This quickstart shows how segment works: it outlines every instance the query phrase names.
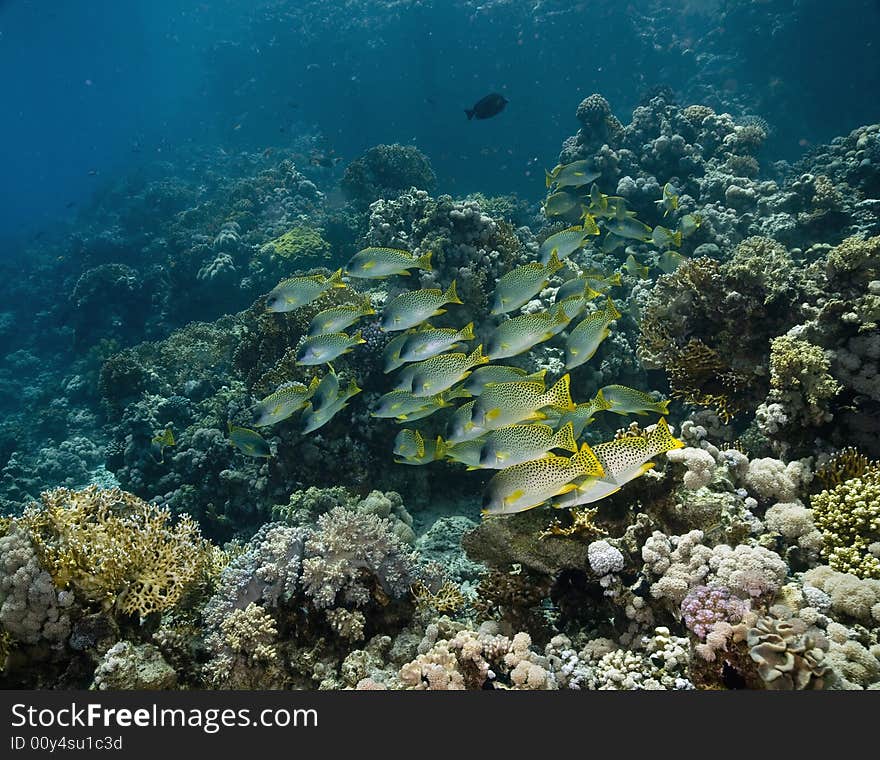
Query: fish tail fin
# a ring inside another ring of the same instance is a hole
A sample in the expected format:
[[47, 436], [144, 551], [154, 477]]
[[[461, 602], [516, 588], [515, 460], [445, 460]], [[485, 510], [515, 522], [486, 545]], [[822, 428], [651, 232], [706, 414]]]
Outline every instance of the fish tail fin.
[[364, 316], [375, 315], [376, 313], [369, 296], [365, 296], [361, 303], [360, 312], [360, 316]]
[[459, 340], [471, 340], [475, 338], [474, 331], [474, 323], [470, 321], [459, 333]]
[[550, 188], [553, 183], [554, 179], [553, 175], [545, 169], [545, 184], [546, 188]]
[[348, 387], [346, 391], [346, 395], [350, 398], [359, 393], [363, 390], [357, 386], [357, 381], [353, 378], [349, 383]]
[[541, 406], [553, 406], [568, 411], [573, 410], [575, 406], [572, 401], [570, 390], [570, 376], [567, 372], [543, 395], [542, 400], [546, 402]]
[[482, 353], [483, 345], [479, 344], [476, 348], [467, 358], [467, 362], [469, 366], [477, 366], [483, 364], [487, 364], [490, 360], [487, 356]]
[[557, 431], [551, 440], [552, 448], [560, 448], [576, 453], [578, 450], [578, 446], [574, 436], [573, 423], [569, 422]]
[[669, 401], [670, 400], [666, 399], [657, 403], [657, 411], [661, 414], [668, 415], [668, 409]]
[[585, 212], [581, 219], [584, 232], [592, 236], [600, 235], [600, 229], [593, 215], [586, 211]]
[[612, 300], [610, 298], [607, 300], [606, 311], [608, 321], [612, 321], [621, 318], [621, 314], [616, 307]]
[[471, 109], [465, 109], [465, 112], [467, 116], [468, 120], [471, 120], [475, 114], [475, 111]]
[[560, 270], [564, 265], [559, 259], [557, 251], [555, 249], [551, 252], [551, 256], [546, 266], [547, 275], [552, 274]]
[[548, 369], [543, 369], [539, 371], [525, 376], [521, 378], [523, 381], [540, 383], [546, 386], [545, 377]]
[[334, 288], [345, 288], [346, 286], [344, 282], [342, 282], [343, 273], [343, 269], [339, 268], [327, 279], [327, 284]]
[[456, 282], [457, 281], [453, 280], [446, 291], [444, 295], [447, 303], [461, 304], [463, 303], [460, 299], [457, 294], [457, 289]]
[[[311, 396], [315, 391], [320, 383], [320, 382], [317, 376], [312, 378], [312, 379], [308, 387], [308, 391]], [[332, 366], [328, 365], [328, 366], [332, 373]]]
[[425, 446], [423, 437], [418, 430], [413, 429], [412, 431], [415, 444], [416, 444], [416, 455], [420, 458], [424, 456], [425, 450]]
[[471, 398], [472, 394], [463, 385], [459, 385], [450, 389], [443, 394], [441, 394], [443, 399], [448, 402], [454, 399]]
[[566, 312], [562, 304], [562, 303], [556, 305], [552, 318], [552, 326], [557, 326], [564, 325], [571, 321]]
[[577, 467], [580, 473], [585, 476], [596, 476], [600, 477], [604, 475], [604, 470], [594, 451], [590, 447], [587, 443], [582, 443], [580, 450], [570, 459], [571, 463]]
[[661, 417], [655, 427], [648, 435], [648, 437], [652, 444], [652, 449], [660, 453], [685, 447], [685, 443], [674, 436], [671, 432], [665, 417]]
[[430, 272], [432, 269], [431, 260], [433, 253], [432, 251], [428, 251], [423, 255], [417, 258], [414, 263], [417, 268], [425, 270]]
[[680, 230], [674, 233], [672, 237], [673, 243], [676, 247], [680, 247], [682, 243], [682, 234]]
[[596, 411], [603, 411], [611, 409], [612, 405], [605, 397], [601, 389], [597, 391], [597, 392], [592, 402]]
[[363, 337], [362, 332], [363, 331], [359, 330], [351, 336], [352, 342], [353, 340], [353, 345], [357, 345], [366, 343], [367, 341]]
[[438, 435], [435, 442], [435, 449], [433, 459], [434, 461], [439, 460], [444, 458], [447, 450], [446, 443], [441, 436]]

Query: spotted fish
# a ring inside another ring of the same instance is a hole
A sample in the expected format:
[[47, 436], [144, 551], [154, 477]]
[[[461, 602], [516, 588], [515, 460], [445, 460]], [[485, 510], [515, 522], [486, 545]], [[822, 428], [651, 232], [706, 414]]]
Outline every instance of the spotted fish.
[[228, 423], [229, 433], [229, 440], [232, 445], [246, 455], [256, 458], [270, 458], [272, 454], [270, 446], [260, 434], [253, 430]]
[[395, 452], [400, 457], [394, 461], [399, 464], [416, 465], [424, 465], [443, 458], [445, 451], [445, 444], [442, 438], [438, 436], [433, 439], [426, 439], [417, 431], [409, 431], [414, 433], [414, 443], [417, 450], [416, 454], [401, 454], [397, 450], [399, 442], [402, 449], [412, 448], [411, 442], [401, 440], [399, 434], [395, 441]]
[[403, 293], [390, 301], [384, 308], [381, 323], [381, 328], [387, 332], [404, 330], [417, 326], [432, 316], [443, 314], [446, 310], [441, 307], [447, 304], [462, 304], [456, 293], [456, 282], [453, 280], [448, 289], [444, 291], [437, 289], [422, 289]]
[[254, 417], [254, 425], [261, 427], [274, 424], [288, 418], [304, 406], [315, 390], [315, 386], [309, 387], [297, 382], [292, 382], [281, 386], [274, 392], [257, 403], [252, 409]]
[[554, 252], [559, 260], [565, 259], [585, 245], [590, 236], [591, 232], [582, 226], [573, 226], [551, 235], [542, 243], [539, 249], [540, 262], [546, 266], [550, 261]]
[[310, 324], [307, 333], [309, 337], [322, 334], [337, 333], [345, 330], [364, 316], [372, 315], [376, 313], [368, 299], [359, 305], [343, 305], [324, 310], [315, 315]]
[[416, 332], [409, 334], [400, 351], [400, 359], [405, 362], [418, 362], [438, 355], [450, 349], [459, 342], [468, 341], [474, 339], [473, 322], [460, 329], [452, 328], [433, 328], [428, 325]]
[[397, 274], [408, 274], [408, 270], [414, 268], [431, 271], [431, 251], [420, 257], [415, 257], [409, 252], [404, 250], [381, 247], [368, 247], [355, 254], [346, 267], [346, 273], [352, 277], [366, 279], [378, 279]]
[[342, 355], [351, 351], [355, 346], [366, 342], [362, 337], [362, 333], [358, 332], [350, 336], [345, 333], [333, 333], [314, 336], [305, 339], [297, 351], [297, 365], [314, 366], [330, 362]]
[[618, 319], [622, 316], [609, 298], [604, 309], [599, 309], [588, 316], [583, 320], [569, 333], [566, 343], [566, 368], [571, 369], [581, 365], [592, 358], [601, 343], [610, 333], [608, 327], [612, 321]]
[[487, 469], [500, 469], [542, 457], [554, 449], [563, 449], [573, 453], [579, 450], [573, 434], [573, 425], [569, 422], [555, 432], [552, 427], [542, 424], [520, 424], [508, 426], [492, 432], [488, 435], [481, 451], [479, 467]]
[[412, 379], [412, 394], [417, 397], [432, 396], [447, 390], [468, 376], [472, 367], [488, 363], [489, 359], [482, 352], [483, 345], [479, 345], [471, 354], [458, 353], [442, 354], [433, 357], [416, 364]]
[[567, 508], [597, 501], [616, 492], [625, 484], [642, 475], [654, 466], [650, 459], [660, 454], [675, 449], [684, 447], [684, 443], [673, 436], [666, 422], [665, 418], [661, 418], [652, 430], [643, 435], [626, 436], [596, 445], [593, 450], [604, 471], [601, 475], [587, 475], [575, 481], [576, 489], [556, 497], [553, 501], [553, 506], [559, 508]]
[[478, 469], [480, 465], [481, 454], [484, 443], [482, 436], [476, 438], [453, 444], [447, 441], [445, 442], [444, 455], [446, 459], [465, 465], [470, 469]]
[[578, 488], [573, 481], [588, 476], [602, 476], [602, 467], [596, 456], [587, 444], [583, 444], [581, 449], [570, 458], [552, 455], [514, 465], [500, 471], [489, 481], [484, 494], [482, 515], [494, 515], [518, 513], [538, 506], [555, 497], [561, 496]]
[[401, 333], [390, 340], [383, 351], [384, 371], [385, 374], [389, 373], [404, 365], [406, 361], [402, 359], [401, 355], [404, 347], [408, 339], [412, 333], [410, 331]]
[[348, 406], [348, 401], [362, 391], [352, 379], [347, 388], [319, 408], [313, 406], [313, 401], [307, 404], [303, 413], [303, 433], [308, 434], [318, 429], [326, 424], [342, 410]]
[[566, 373], [546, 392], [543, 383], [515, 382], [499, 383], [487, 386], [481, 395], [475, 399], [471, 417], [473, 425], [488, 431], [525, 421], [544, 419], [547, 415], [540, 411], [549, 406], [563, 411], [567, 411], [575, 408], [570, 396], [570, 377]]
[[272, 312], [289, 312], [314, 301], [325, 292], [334, 288], [345, 288], [346, 286], [342, 281], [342, 270], [338, 269], [330, 278], [321, 275], [296, 277], [283, 280], [266, 296], [266, 310]]
[[454, 412], [447, 425], [447, 438], [449, 443], [458, 444], [476, 439], [481, 437], [487, 432], [486, 428], [479, 425], [472, 421], [473, 412], [475, 405], [475, 401], [470, 401], [463, 404]]
[[557, 327], [563, 328], [569, 321], [565, 313], [558, 310], [553, 313], [541, 312], [516, 316], [500, 324], [494, 331], [487, 342], [487, 356], [493, 360], [511, 357], [526, 352], [536, 345], [553, 337]]
[[473, 396], [479, 396], [485, 387], [491, 383], [522, 381], [534, 382], [544, 384], [544, 379], [547, 370], [541, 370], [533, 374], [529, 374], [524, 370], [516, 367], [501, 365], [486, 365], [476, 368], [462, 386]]
[[593, 182], [601, 176], [601, 172], [593, 169], [591, 160], [579, 160], [564, 165], [560, 164], [549, 172], [545, 171], [545, 177], [546, 187], [549, 188], [554, 185], [559, 188], [584, 186]]
[[491, 314], [496, 315], [511, 312], [527, 303], [547, 285], [551, 276], [563, 267], [556, 252], [552, 251], [547, 264], [532, 262], [518, 267], [502, 276], [498, 281], [494, 290]]
[[622, 415], [633, 414], [644, 415], [651, 412], [664, 415], [668, 414], [668, 400], [656, 401], [647, 393], [621, 385], [614, 384], [605, 386], [601, 390], [602, 395], [609, 404], [609, 411]]

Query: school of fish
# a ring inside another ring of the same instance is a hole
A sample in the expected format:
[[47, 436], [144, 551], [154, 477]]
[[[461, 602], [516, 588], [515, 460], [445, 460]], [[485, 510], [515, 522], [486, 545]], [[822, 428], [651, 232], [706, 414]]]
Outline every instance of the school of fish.
[[[372, 407], [371, 416], [408, 424], [451, 409], [443, 434], [403, 427], [392, 444], [396, 463], [420, 466], [442, 460], [493, 472], [484, 492], [483, 515], [516, 513], [548, 503], [560, 509], [590, 503], [613, 493], [654, 466], [650, 459], [684, 444], [672, 435], [663, 417], [640, 434], [626, 435], [593, 447], [579, 439], [598, 413], [666, 415], [668, 402], [616, 383], [597, 390], [593, 399], [577, 404], [572, 400], [570, 373], [592, 358], [621, 315], [607, 291], [620, 283], [620, 273], [577, 272], [558, 288], [551, 308], [507, 317], [537, 297], [563, 268], [580, 269], [569, 259], [604, 230], [603, 250], [612, 251], [630, 240], [656, 245], [661, 269], [677, 267], [683, 257], [673, 250], [701, 224], [698, 216], [686, 214], [676, 230], [645, 225], [627, 209], [625, 199], [602, 194], [594, 183], [600, 174], [583, 160], [546, 172], [545, 216], [579, 223], [548, 236], [538, 249], [539, 260], [516, 267], [498, 280], [490, 301], [495, 324], [434, 327], [428, 321], [461, 303], [454, 279], [447, 287], [407, 290], [386, 302], [378, 318], [381, 329], [392, 336], [383, 353], [384, 373], [396, 373], [396, 379]], [[327, 367], [326, 373], [309, 384], [287, 382], [252, 407], [253, 427], [268, 427], [301, 412], [301, 433], [308, 434], [327, 424], [361, 390], [353, 379], [343, 388], [330, 362], [364, 342], [360, 332], [345, 332], [365, 316], [377, 314], [368, 295], [358, 304], [326, 308], [314, 317], [296, 352], [298, 365]], [[329, 290], [350, 287], [344, 280], [377, 280], [431, 269], [431, 251], [419, 256], [398, 248], [368, 247], [355, 254], [346, 267], [329, 275], [294, 277], [280, 282], [266, 297], [267, 312], [288, 312], [314, 302]], [[565, 332], [565, 374], [548, 386], [544, 371], [528, 375], [525, 370], [501, 363]], [[272, 457], [271, 447], [257, 431], [229, 423], [230, 442], [247, 456]], [[657, 203], [665, 216], [679, 209], [679, 195], [667, 182]], [[635, 277], [646, 277], [649, 270], [630, 254], [622, 269]]]

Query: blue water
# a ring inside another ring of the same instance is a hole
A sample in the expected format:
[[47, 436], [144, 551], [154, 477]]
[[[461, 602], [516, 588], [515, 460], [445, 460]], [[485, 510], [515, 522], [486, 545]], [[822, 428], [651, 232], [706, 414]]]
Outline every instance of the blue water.
[[[573, 128], [572, 106], [591, 91], [603, 92], [619, 115], [626, 115], [649, 88], [665, 83], [686, 100], [698, 80], [715, 79], [707, 89], [752, 101], [774, 128], [775, 154], [791, 157], [808, 146], [879, 118], [880, 60], [876, 53], [880, 16], [879, 4], [862, 0], [828, 3], [612, 2], [470, 2], [443, 0], [389, 4], [365, 1], [341, 11], [327, 10], [332, 3], [229, 0], [196, 3], [167, 0], [93, 0], [75, 3], [14, 0], [0, 4], [0, 87], [3, 178], [0, 184], [0, 240], [19, 239], [71, 216], [103, 184], [188, 144], [236, 150], [284, 146], [301, 126], [315, 127], [338, 156], [351, 160], [372, 144], [397, 141], [415, 144], [432, 159], [442, 191], [535, 194], [535, 179]], [[511, 101], [503, 117], [482, 123], [466, 121], [462, 110], [489, 91], [503, 91]], [[730, 28], [716, 28], [715, 17], [722, 6], [743, 6]], [[775, 28], [760, 14], [795, 14], [795, 21]]]

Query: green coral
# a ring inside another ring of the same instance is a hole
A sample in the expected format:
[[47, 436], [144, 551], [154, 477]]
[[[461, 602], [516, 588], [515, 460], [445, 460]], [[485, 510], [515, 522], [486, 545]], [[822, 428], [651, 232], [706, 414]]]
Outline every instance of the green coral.
[[260, 253], [274, 258], [278, 258], [294, 263], [299, 267], [310, 267], [319, 266], [331, 259], [331, 246], [323, 237], [323, 230], [309, 226], [296, 226], [286, 232], [282, 235], [268, 242], [261, 247]]
[[853, 574], [861, 578], [880, 579], [880, 465], [874, 464], [868, 468], [863, 475], [848, 480], [814, 496], [811, 503], [815, 524], [823, 534], [825, 555], [830, 567], [840, 572]]

